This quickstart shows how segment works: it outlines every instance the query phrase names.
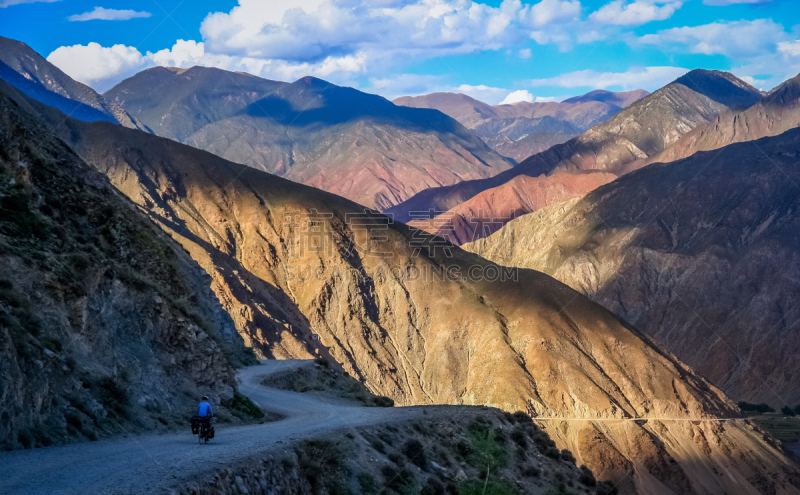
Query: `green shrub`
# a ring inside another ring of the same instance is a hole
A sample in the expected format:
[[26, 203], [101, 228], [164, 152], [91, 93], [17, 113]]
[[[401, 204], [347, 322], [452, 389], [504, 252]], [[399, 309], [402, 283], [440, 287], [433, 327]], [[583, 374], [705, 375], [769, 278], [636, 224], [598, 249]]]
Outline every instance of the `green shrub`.
[[784, 406], [781, 410], [781, 411], [784, 415], [791, 416], [795, 416], [795, 413], [793, 409], [788, 406]]
[[329, 440], [305, 440], [299, 444], [295, 450], [299, 460], [299, 471], [304, 475], [311, 485], [315, 494], [324, 492], [325, 480], [339, 480], [346, 472], [344, 461], [346, 453], [339, 443]]
[[104, 377], [92, 388], [98, 400], [112, 417], [128, 418], [129, 413], [128, 409], [129, 405], [129, 397], [125, 387], [115, 379], [110, 377]]
[[565, 449], [561, 451], [560, 456], [564, 461], [570, 462], [574, 464], [576, 463], [576, 460], [573, 455], [569, 450]]
[[511, 431], [510, 438], [522, 448], [526, 448], [528, 443], [527, 440], [527, 436], [524, 430], [520, 427], [516, 427]]
[[420, 492], [420, 495], [445, 495], [446, 491], [445, 485], [440, 481], [436, 479], [431, 477], [427, 481]]
[[233, 399], [230, 401], [228, 406], [235, 415], [241, 419], [253, 419], [258, 420], [263, 418], [265, 414], [263, 410], [248, 397], [235, 391]]
[[597, 483], [595, 478], [592, 472], [589, 468], [584, 465], [581, 465], [580, 468], [579, 482], [588, 487], [594, 487]]
[[597, 495], [617, 495], [618, 489], [610, 482], [605, 481], [603, 482], [598, 482], [596, 491]]
[[394, 402], [391, 398], [383, 396], [373, 397], [373, 405], [376, 407], [394, 407]]
[[371, 439], [370, 444], [374, 450], [383, 454], [387, 453], [386, 452], [385, 444], [378, 439]]
[[427, 458], [424, 445], [418, 439], [411, 439], [404, 443], [401, 448], [402, 453], [414, 464], [423, 469], [427, 467]]
[[756, 412], [761, 414], [776, 411], [771, 407], [765, 403], [757, 404], [753, 404], [743, 401], [742, 401], [737, 404], [743, 412]]
[[528, 465], [524, 467], [523, 467], [521, 471], [522, 475], [526, 477], [538, 477], [541, 473], [541, 469], [536, 466], [532, 465]]
[[476, 420], [468, 425], [468, 431], [471, 451], [467, 457], [468, 463], [481, 469], [489, 469], [490, 472], [495, 472], [506, 465], [508, 461], [508, 453], [505, 447], [505, 438], [497, 436], [497, 431], [492, 429], [484, 423]]
[[359, 484], [362, 494], [367, 495], [374, 494], [376, 489], [376, 484], [373, 476], [368, 473], [359, 473], [357, 476], [357, 480]]
[[392, 466], [386, 465], [381, 468], [381, 474], [384, 479], [384, 484], [386, 488], [393, 490], [399, 494], [404, 495], [410, 495], [416, 493], [417, 484], [414, 476], [412, 472], [406, 468], [398, 469]]

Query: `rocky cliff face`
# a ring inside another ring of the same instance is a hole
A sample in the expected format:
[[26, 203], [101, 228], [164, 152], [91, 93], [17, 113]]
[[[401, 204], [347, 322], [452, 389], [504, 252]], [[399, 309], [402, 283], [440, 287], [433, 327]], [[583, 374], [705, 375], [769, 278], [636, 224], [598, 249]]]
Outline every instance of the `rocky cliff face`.
[[27, 95], [56, 108], [77, 119], [88, 121], [102, 120], [118, 123], [127, 127], [146, 130], [142, 124], [136, 121], [118, 105], [109, 102], [91, 88], [72, 79], [37, 53], [24, 43], [0, 36], [0, 77]]
[[121, 433], [155, 430], [183, 425], [201, 393], [212, 395], [217, 402], [232, 396], [235, 385], [233, 365], [247, 357], [241, 341], [215, 296], [208, 290], [206, 277], [193, 260], [109, 184], [106, 178], [91, 168], [7, 95], [15, 91], [0, 81], [0, 267], [0, 431], [0, 445], [7, 449], [42, 446]]
[[398, 107], [381, 97], [338, 86], [310, 77], [290, 83], [265, 80], [254, 76], [209, 68], [171, 69], [157, 67], [142, 72], [122, 82], [104, 95], [152, 128], [155, 133], [211, 152], [225, 158], [338, 194], [371, 208], [385, 209], [424, 189], [492, 176], [512, 167], [507, 161], [487, 147], [477, 136], [446, 115], [429, 110]]
[[512, 169], [489, 179], [462, 182], [454, 185], [423, 191], [401, 204], [387, 210], [403, 221], [409, 221], [408, 213], [412, 211], [447, 211], [468, 200], [483, 191], [500, 186], [516, 176], [525, 175], [533, 177], [560, 172], [581, 173], [588, 171], [600, 171], [621, 175], [633, 169], [633, 165], [664, 150], [693, 128], [710, 121], [731, 108], [737, 109], [757, 103], [764, 95], [730, 74], [717, 71], [694, 70], [666, 86], [634, 103], [607, 121], [593, 127], [576, 138], [532, 156]]
[[653, 164], [602, 187], [586, 196], [518, 218], [490, 237], [466, 247], [502, 265], [532, 268], [548, 273], [604, 305], [653, 337], [737, 400], [769, 403], [777, 407], [800, 402], [800, 392], [796, 386], [800, 364], [800, 315], [794, 302], [800, 293], [797, 277], [800, 259], [799, 189], [800, 177], [800, 131], [794, 129], [776, 137], [732, 145], [667, 164]]
[[246, 340], [268, 356], [305, 356], [316, 353], [332, 357], [377, 394], [390, 396], [401, 404], [485, 404], [527, 413], [540, 420], [561, 448], [568, 448], [601, 479], [619, 481], [626, 492], [671, 493], [798, 493], [791, 484], [794, 468], [761, 432], [742, 420], [719, 424], [713, 418], [736, 416], [737, 408], [719, 391], [610, 312], [548, 276], [527, 269], [502, 274], [497, 265], [372, 212], [342, 198], [308, 188], [170, 141], [108, 124], [68, 121], [58, 130], [91, 163], [183, 245], [213, 277], [212, 286]]

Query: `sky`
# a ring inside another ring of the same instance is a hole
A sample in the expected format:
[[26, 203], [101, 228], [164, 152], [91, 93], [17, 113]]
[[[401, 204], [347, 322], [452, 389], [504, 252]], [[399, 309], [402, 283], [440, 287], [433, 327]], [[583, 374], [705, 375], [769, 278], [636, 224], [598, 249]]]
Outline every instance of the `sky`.
[[270, 79], [290, 81], [309, 75], [391, 98], [441, 91], [462, 92], [488, 103], [558, 100], [595, 89], [613, 90], [658, 89], [693, 68], [727, 70], [765, 91], [800, 73], [800, 0], [488, 0], [481, 2], [466, 0], [216, 0], [0, 0], [0, 35], [25, 42], [73, 78], [103, 92], [137, 72], [156, 65], [187, 67], [200, 65], [247, 72]]

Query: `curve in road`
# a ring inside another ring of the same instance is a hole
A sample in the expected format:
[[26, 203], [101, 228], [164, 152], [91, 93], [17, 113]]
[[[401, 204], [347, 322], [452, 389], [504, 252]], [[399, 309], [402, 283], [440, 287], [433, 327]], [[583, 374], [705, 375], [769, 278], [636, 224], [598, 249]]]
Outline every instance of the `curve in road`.
[[188, 430], [184, 433], [142, 436], [22, 451], [0, 453], [0, 494], [132, 494], [161, 492], [187, 481], [197, 481], [212, 470], [234, 464], [249, 457], [267, 452], [279, 444], [347, 428], [408, 420], [422, 416], [420, 407], [368, 408], [323, 398], [316, 395], [283, 391], [265, 387], [259, 383], [267, 375], [308, 365], [313, 361], [283, 361], [265, 360], [260, 364], [239, 371], [239, 390], [265, 409], [283, 414], [286, 419], [264, 424], [233, 427], [217, 427], [217, 437], [207, 445], [199, 445], [196, 438]]

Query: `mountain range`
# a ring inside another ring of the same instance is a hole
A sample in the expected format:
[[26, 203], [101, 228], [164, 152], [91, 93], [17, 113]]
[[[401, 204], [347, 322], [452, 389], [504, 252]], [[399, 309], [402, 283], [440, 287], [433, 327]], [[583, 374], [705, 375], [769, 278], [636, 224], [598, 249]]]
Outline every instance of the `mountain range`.
[[[543, 205], [549, 204], [546, 198], [531, 199], [546, 189], [543, 176], [564, 173], [577, 176], [600, 173], [620, 176], [644, 164], [644, 160], [661, 152], [697, 126], [711, 121], [726, 111], [750, 106], [760, 101], [764, 94], [730, 74], [717, 71], [694, 70], [655, 92], [635, 102], [604, 123], [599, 124], [569, 141], [532, 156], [512, 169], [489, 179], [461, 182], [452, 186], [429, 189], [420, 193], [403, 203], [386, 210], [402, 222], [419, 217], [418, 212], [432, 211], [442, 219], [432, 223], [438, 232], [454, 242], [467, 242], [476, 240], [495, 231], [506, 222]], [[578, 195], [579, 187], [573, 187], [571, 191], [563, 188], [558, 195], [549, 195], [556, 201], [569, 199]], [[483, 198], [487, 195], [506, 198], [506, 201], [487, 207]], [[521, 194], [518, 177], [530, 177], [530, 189]], [[607, 183], [610, 176], [601, 176], [594, 179], [595, 184]], [[477, 230], [466, 230], [459, 227], [467, 224], [482, 226]], [[478, 212], [474, 217], [462, 217], [465, 213], [471, 215]], [[582, 177], [581, 182], [587, 184], [587, 179]], [[570, 180], [566, 175], [561, 181]]]
[[519, 162], [556, 144], [560, 144], [606, 120], [635, 101], [647, 95], [647, 91], [639, 90], [617, 93], [601, 90], [597, 90], [586, 94], [559, 102], [523, 102], [490, 106], [466, 95], [455, 93], [435, 93], [413, 97], [402, 97], [394, 100], [395, 104], [411, 107], [436, 109], [452, 117], [474, 132], [499, 154]]
[[201, 67], [182, 69], [155, 67], [122, 81], [103, 96], [146, 124], [156, 134], [209, 151], [219, 156], [340, 195], [373, 209], [386, 209], [427, 188], [491, 176], [510, 168], [511, 164], [486, 146], [477, 136], [449, 117], [432, 110], [398, 107], [382, 97], [339, 86], [311, 77], [306, 77], [292, 83], [272, 81], [246, 74]]
[[738, 400], [765, 402], [780, 408], [800, 401], [800, 392], [795, 385], [800, 376], [800, 315], [792, 302], [800, 292], [800, 285], [793, 275], [798, 272], [800, 187], [800, 130], [800, 78], [791, 79], [747, 110], [726, 113], [686, 134], [656, 158], [677, 160], [671, 163], [653, 163], [600, 188], [582, 198], [551, 206], [512, 221], [492, 236], [466, 247], [499, 264], [537, 269], [558, 278], [636, 325]]
[[766, 437], [747, 422], [731, 420], [721, 429], [715, 417], [737, 418], [739, 411], [722, 393], [607, 310], [545, 274], [521, 268], [498, 280], [499, 266], [364, 208], [351, 201], [229, 161], [176, 142], [108, 123], [77, 121], [31, 100], [7, 86], [2, 91], [49, 122], [55, 131], [180, 244], [212, 277], [211, 286], [249, 345], [269, 356], [304, 357], [317, 353], [335, 360], [374, 391], [403, 404], [486, 404], [512, 411], [522, 410], [541, 421], [561, 448], [568, 448], [601, 478], [616, 481], [623, 492], [632, 494], [646, 487], [661, 493], [756, 493], [766, 489], [795, 494], [790, 481], [794, 469]]
[[[136, 370], [125, 349], [151, 366], [158, 404], [170, 400], [183, 379], [197, 384], [206, 363], [191, 353], [207, 351], [214, 355], [214, 393], [232, 395], [230, 375], [236, 343], [224, 333], [231, 323], [259, 357], [319, 357], [334, 361], [376, 393], [402, 403], [487, 405], [526, 413], [601, 479], [613, 481], [622, 494], [800, 493], [799, 471], [770, 436], [746, 419], [726, 394], [663, 348], [713, 357], [721, 353], [709, 337], [685, 325], [662, 325], [647, 304], [672, 286], [704, 320], [716, 325], [723, 315], [743, 319], [740, 334], [757, 351], [772, 343], [784, 347], [791, 367], [792, 326], [758, 335], [747, 326], [791, 321], [796, 251], [794, 173], [800, 136], [795, 131], [697, 154], [670, 164], [630, 165], [666, 150], [690, 130], [743, 107], [771, 101], [776, 109], [792, 102], [791, 84], [772, 100], [725, 73], [697, 71], [634, 103], [608, 121], [501, 174], [519, 198], [532, 189], [544, 200], [529, 202], [536, 211], [511, 222], [494, 235], [511, 254], [502, 260], [480, 243], [468, 247], [485, 258], [344, 198], [178, 142], [205, 135], [207, 141], [237, 137], [257, 121], [300, 122], [309, 142], [328, 135], [318, 150], [344, 146], [334, 132], [382, 128], [401, 141], [396, 112], [430, 116], [423, 129], [446, 127], [440, 139], [483, 144], [473, 133], [439, 111], [398, 107], [378, 97], [359, 107], [370, 96], [308, 77], [289, 85], [213, 69], [155, 69], [136, 75], [141, 85], [121, 86], [104, 95], [160, 135], [170, 129], [185, 136], [167, 138], [104, 121], [77, 120], [0, 80], [2, 238], [11, 263], [28, 249], [32, 261], [12, 274], [25, 297], [49, 296], [36, 308], [42, 315], [57, 307], [66, 337], [82, 346], [99, 376], [122, 382], [100, 387], [94, 400], [101, 402], [131, 383], [113, 363]], [[22, 333], [6, 347], [3, 363], [27, 362], [11, 388], [16, 394], [37, 377], [37, 358], [65, 351]], [[37, 425], [25, 412], [34, 403], [62, 425], [69, 406], [45, 386], [3, 413], [17, 425]], [[611, 290], [588, 291], [564, 274], [580, 268], [581, 251], [602, 260], [584, 270]], [[53, 287], [47, 281], [65, 269], [87, 274], [83, 287]], [[733, 370], [738, 379], [721, 385], [752, 381], [725, 356], [705, 371], [719, 384], [717, 371]], [[47, 225], [72, 229], [41, 236], [39, 247], [26, 244], [42, 215], [54, 218]], [[537, 256], [547, 256], [544, 273], [522, 266], [535, 243]], [[86, 246], [88, 262], [58, 258], [65, 247]], [[161, 94], [186, 88], [186, 99], [145, 92], [162, 81]], [[688, 311], [671, 308], [661, 319], [683, 323]], [[207, 324], [189, 309], [195, 306], [221, 333], [198, 332]], [[220, 89], [220, 82], [252, 84], [249, 91]], [[598, 188], [581, 199], [546, 205], [593, 187]], [[629, 252], [666, 264], [635, 265]], [[759, 373], [775, 368], [775, 360], [764, 353]], [[103, 328], [103, 316], [111, 315], [123, 328]], [[34, 344], [35, 354], [25, 358], [20, 338]], [[64, 379], [81, 388], [65, 359]], [[83, 267], [87, 265], [112, 266], [101, 276]], [[127, 303], [142, 311], [103, 311]], [[27, 190], [23, 203], [9, 200], [17, 190]], [[650, 250], [625, 249], [638, 234], [638, 243]], [[513, 226], [532, 221], [533, 235]], [[499, 197], [483, 196], [484, 204], [493, 208]], [[768, 283], [784, 273], [780, 288]], [[693, 272], [704, 277], [689, 287]], [[568, 154], [594, 148], [593, 155]], [[158, 369], [170, 369], [171, 383]], [[271, 84], [277, 97], [263, 94]], [[386, 148], [405, 150], [392, 140]], [[156, 126], [159, 114], [168, 124]]]

